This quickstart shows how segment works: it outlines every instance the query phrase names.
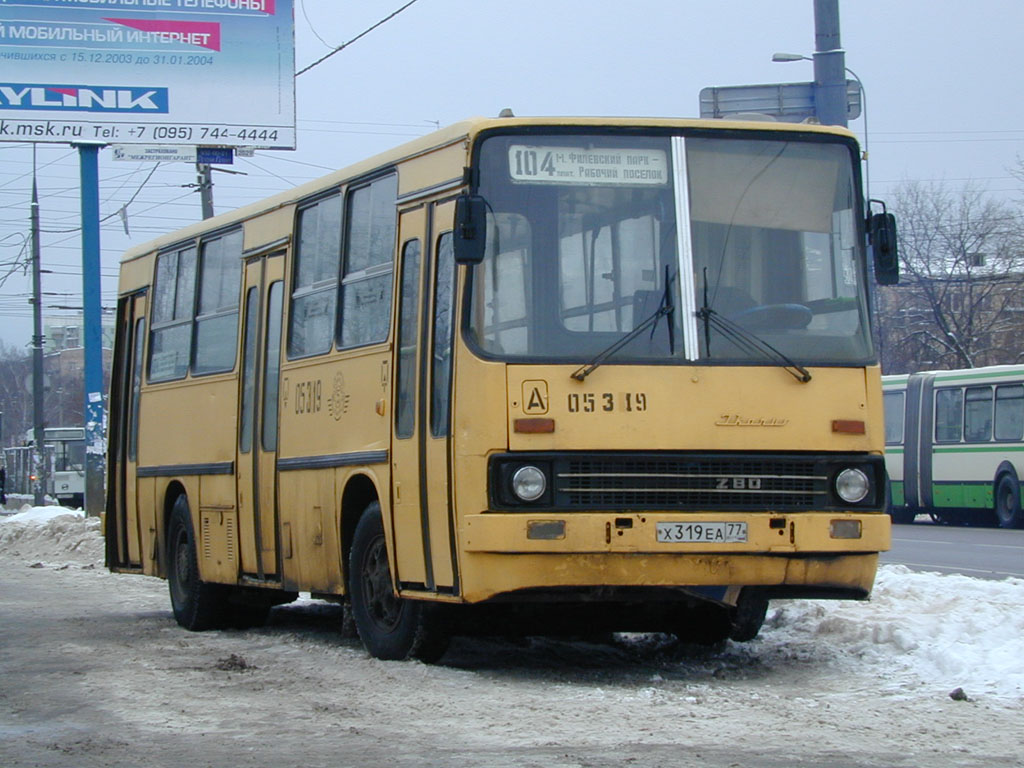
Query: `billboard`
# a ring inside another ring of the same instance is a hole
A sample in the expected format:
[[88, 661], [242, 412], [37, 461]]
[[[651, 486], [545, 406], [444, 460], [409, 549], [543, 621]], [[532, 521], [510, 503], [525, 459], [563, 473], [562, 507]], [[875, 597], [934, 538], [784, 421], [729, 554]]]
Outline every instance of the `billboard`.
[[0, 141], [37, 142], [87, 142], [295, 148], [295, 126], [293, 0], [0, 0]]

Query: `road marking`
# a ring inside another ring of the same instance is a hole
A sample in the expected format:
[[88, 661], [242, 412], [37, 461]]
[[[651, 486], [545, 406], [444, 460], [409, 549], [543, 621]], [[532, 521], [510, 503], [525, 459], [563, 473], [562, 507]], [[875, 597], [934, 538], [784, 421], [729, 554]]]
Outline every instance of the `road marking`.
[[962, 542], [947, 541], [943, 541], [927, 539], [920, 539], [898, 538], [894, 537], [893, 541], [907, 542], [911, 543], [924, 544], [958, 545], [962, 545]]

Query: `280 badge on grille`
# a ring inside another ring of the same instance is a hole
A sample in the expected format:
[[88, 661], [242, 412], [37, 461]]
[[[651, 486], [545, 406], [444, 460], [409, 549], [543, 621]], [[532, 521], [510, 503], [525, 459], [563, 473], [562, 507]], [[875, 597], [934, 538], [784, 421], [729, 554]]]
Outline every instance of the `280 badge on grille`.
[[657, 542], [662, 543], [746, 543], [747, 539], [747, 522], [691, 522], [658, 522], [656, 526]]

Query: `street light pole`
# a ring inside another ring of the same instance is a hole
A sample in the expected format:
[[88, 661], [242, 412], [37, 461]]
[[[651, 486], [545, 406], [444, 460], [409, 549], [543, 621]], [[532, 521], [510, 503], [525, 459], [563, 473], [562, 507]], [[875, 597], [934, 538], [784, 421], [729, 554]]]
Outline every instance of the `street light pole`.
[[823, 124], [847, 126], [847, 105], [846, 82], [843, 73], [845, 69], [845, 51], [841, 48], [838, 0], [814, 0], [815, 36], [815, 52], [813, 57], [815, 81], [814, 89], [815, 97], [815, 109], [819, 119]]
[[[844, 66], [844, 71], [849, 74], [857, 84], [859, 90], [861, 105], [861, 115], [863, 119], [863, 147], [861, 156], [864, 163], [865, 181], [865, 198], [870, 201], [869, 147], [868, 120], [866, 97], [866, 93], [863, 83], [859, 77], [852, 69]], [[814, 61], [814, 59], [800, 54], [778, 52], [773, 54], [772, 61], [778, 63], [785, 63], [797, 61]]]

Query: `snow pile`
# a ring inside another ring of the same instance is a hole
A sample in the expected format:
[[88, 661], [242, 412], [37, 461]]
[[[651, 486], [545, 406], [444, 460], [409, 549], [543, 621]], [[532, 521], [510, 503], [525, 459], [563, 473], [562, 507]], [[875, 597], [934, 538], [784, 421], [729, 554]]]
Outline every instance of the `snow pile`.
[[6, 515], [0, 518], [0, 522], [44, 524], [58, 517], [69, 516], [84, 517], [84, 512], [80, 509], [74, 510], [57, 506], [48, 506], [32, 507], [25, 505], [17, 513]]
[[774, 601], [761, 637], [749, 650], [759, 658], [765, 651], [786, 661], [813, 660], [863, 669], [866, 662], [878, 671], [882, 689], [892, 692], [908, 691], [924, 685], [950, 691], [961, 686], [970, 697], [978, 694], [1016, 699], [1024, 696], [1024, 579], [993, 581], [963, 576], [911, 571], [902, 565], [881, 566], [870, 602]]
[[0, 554], [41, 561], [45, 564], [66, 564], [70, 562], [86, 565], [101, 565], [104, 557], [104, 542], [102, 538], [100, 518], [86, 518], [81, 510], [71, 510], [60, 507], [30, 507], [26, 505], [19, 513], [0, 517]]

